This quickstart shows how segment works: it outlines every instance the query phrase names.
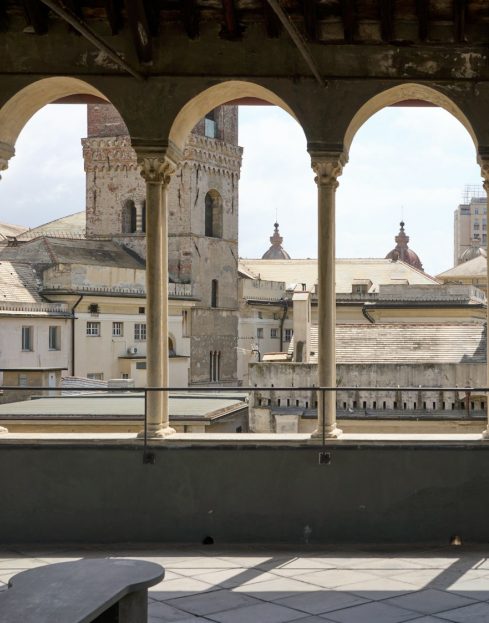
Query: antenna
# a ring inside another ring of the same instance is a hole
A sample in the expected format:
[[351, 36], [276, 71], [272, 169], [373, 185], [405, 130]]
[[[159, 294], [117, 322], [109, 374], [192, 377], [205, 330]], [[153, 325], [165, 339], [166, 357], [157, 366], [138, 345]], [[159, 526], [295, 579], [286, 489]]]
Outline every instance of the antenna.
[[405, 206], [401, 205], [401, 221], [404, 221], [404, 207]]

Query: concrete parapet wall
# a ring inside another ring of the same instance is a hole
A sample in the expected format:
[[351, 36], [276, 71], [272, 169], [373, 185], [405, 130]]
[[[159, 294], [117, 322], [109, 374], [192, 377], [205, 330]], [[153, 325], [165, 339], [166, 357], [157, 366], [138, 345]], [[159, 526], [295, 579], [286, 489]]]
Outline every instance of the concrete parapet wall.
[[329, 446], [333, 458], [330, 465], [318, 465], [318, 446], [244, 444], [207, 446], [189, 443], [186, 447], [154, 447], [155, 464], [143, 464], [141, 446], [55, 446], [34, 440], [30, 443], [9, 442], [1, 445], [0, 472], [6, 476], [2, 481], [2, 509], [0, 515], [0, 531], [3, 543], [26, 542], [177, 542], [200, 543], [205, 536], [212, 536], [217, 545], [227, 542], [352, 543], [371, 542], [436, 543], [447, 544], [452, 533], [460, 535], [464, 542], [488, 542], [489, 534], [486, 510], [489, 506], [489, 478], [486, 467], [489, 456], [489, 443], [471, 442], [454, 447], [445, 442], [429, 445], [377, 443], [373, 445], [353, 443]]

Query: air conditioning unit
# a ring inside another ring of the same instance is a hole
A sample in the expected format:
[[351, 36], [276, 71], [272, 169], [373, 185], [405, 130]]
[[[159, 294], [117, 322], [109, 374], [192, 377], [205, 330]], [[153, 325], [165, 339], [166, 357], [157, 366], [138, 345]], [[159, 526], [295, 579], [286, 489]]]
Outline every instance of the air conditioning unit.
[[133, 355], [137, 354], [138, 350], [137, 347], [133, 346], [127, 349], [127, 353], [131, 355]]

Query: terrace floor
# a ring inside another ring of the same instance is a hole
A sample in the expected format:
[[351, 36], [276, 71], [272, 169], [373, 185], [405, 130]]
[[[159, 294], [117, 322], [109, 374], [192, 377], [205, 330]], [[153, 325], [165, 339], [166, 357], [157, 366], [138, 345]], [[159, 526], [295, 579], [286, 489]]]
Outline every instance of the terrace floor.
[[303, 623], [397, 623], [403, 621], [414, 621], [418, 623], [455, 622], [482, 623], [489, 622], [489, 547], [388, 547], [328, 548], [303, 545], [296, 548], [287, 547], [245, 546], [222, 547], [215, 545], [194, 547], [180, 546], [93, 546], [85, 547], [47, 547], [19, 546], [0, 549], [0, 590], [6, 590], [9, 578], [22, 570], [42, 565], [88, 557], [126, 557], [144, 559], [162, 564], [166, 570], [166, 580], [149, 590], [149, 619], [151, 623], [164, 622], [277, 623], [297, 621]]

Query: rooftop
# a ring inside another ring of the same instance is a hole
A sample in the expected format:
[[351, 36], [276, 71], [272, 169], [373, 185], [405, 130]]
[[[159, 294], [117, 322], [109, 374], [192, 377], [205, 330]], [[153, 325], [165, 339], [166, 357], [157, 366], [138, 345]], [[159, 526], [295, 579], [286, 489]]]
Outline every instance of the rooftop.
[[305, 543], [295, 546], [226, 546], [221, 544], [201, 546], [130, 545], [41, 546], [17, 546], [0, 549], [0, 590], [7, 590], [8, 579], [23, 570], [58, 562], [89, 558], [135, 558], [160, 564], [166, 569], [165, 580], [149, 589], [149, 623], [173, 622], [178, 623], [210, 622], [223, 623], [393, 623], [410, 620], [414, 623], [459, 622], [483, 622], [489, 619], [489, 564], [487, 547], [406, 547], [382, 546], [360, 547], [321, 547], [308, 545], [306, 530]]

